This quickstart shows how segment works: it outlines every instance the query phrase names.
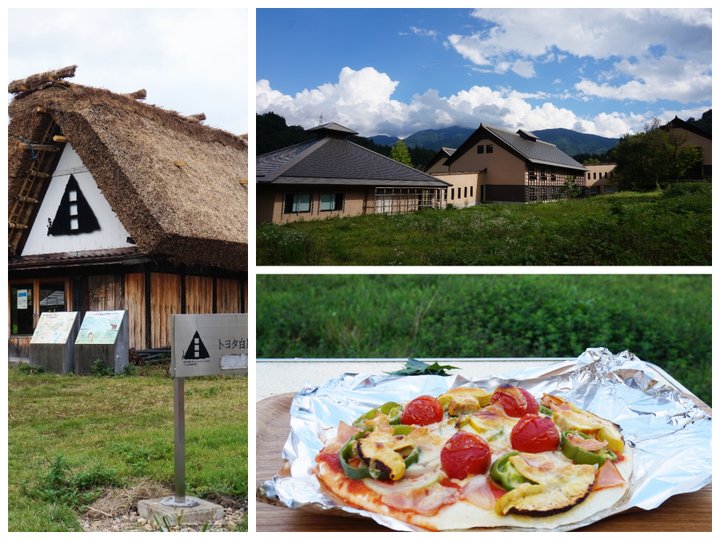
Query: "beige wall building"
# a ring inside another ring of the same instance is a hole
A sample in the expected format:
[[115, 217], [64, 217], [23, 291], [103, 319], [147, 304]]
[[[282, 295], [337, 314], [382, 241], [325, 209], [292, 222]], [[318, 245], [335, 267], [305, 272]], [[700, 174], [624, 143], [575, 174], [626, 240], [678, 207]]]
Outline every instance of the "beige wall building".
[[317, 135], [317, 139], [301, 143], [257, 157], [257, 221], [279, 223], [378, 213], [401, 213], [444, 206], [446, 182], [367, 149], [348, 140], [355, 132], [332, 122], [309, 130]]
[[584, 165], [587, 169], [586, 178], [586, 187], [591, 195], [603, 194], [613, 192], [612, 181], [614, 170], [617, 164], [613, 163], [602, 163], [604, 164]]
[[573, 180], [578, 186], [585, 187], [586, 171], [585, 167], [563, 152], [554, 145], [540, 140], [533, 133], [522, 130], [513, 132], [482, 125], [456, 150], [443, 148], [431, 161], [425, 171], [449, 183], [447, 203], [463, 206], [492, 201], [526, 202], [561, 199], [564, 185], [569, 180]]
[[698, 178], [711, 178], [712, 174], [712, 140], [711, 136], [694, 125], [680, 119], [677, 116], [665, 126], [673, 135], [678, 137], [681, 145], [691, 145], [697, 147], [702, 153], [703, 158], [702, 165], [702, 169], [695, 172], [694, 176]]

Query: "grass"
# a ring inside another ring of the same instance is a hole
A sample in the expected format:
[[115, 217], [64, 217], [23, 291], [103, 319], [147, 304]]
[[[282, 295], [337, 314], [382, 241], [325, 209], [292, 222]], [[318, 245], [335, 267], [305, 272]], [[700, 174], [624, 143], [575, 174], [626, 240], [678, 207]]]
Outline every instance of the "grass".
[[[141, 376], [89, 377], [65, 376], [38, 373], [10, 365], [8, 393], [8, 510], [9, 531], [80, 531], [78, 514], [108, 486], [131, 486], [145, 478], [173, 486], [173, 417], [172, 380], [159, 367]], [[201, 497], [216, 494], [247, 500], [248, 492], [247, 438], [247, 378], [207, 378], [186, 379], [186, 485], [188, 494]]]
[[616, 353], [628, 349], [643, 359], [658, 364], [707, 403], [711, 404], [711, 276], [698, 275], [507, 275], [260, 275], [257, 279], [257, 357], [301, 358], [370, 357], [575, 357], [590, 347], [605, 347]]
[[259, 227], [257, 233], [257, 263], [263, 265], [596, 265], [711, 265], [711, 196], [709, 184], [696, 184], [650, 193], [624, 192], [605, 196], [532, 204], [493, 204], [461, 209], [427, 210], [403, 215], [372, 215], [279, 225], [266, 224]]

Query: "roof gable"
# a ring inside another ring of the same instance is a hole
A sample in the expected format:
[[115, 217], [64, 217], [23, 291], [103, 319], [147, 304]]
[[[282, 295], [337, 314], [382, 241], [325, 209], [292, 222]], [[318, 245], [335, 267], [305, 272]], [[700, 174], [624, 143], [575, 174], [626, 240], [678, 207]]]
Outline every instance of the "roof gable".
[[585, 171], [585, 167], [551, 143], [540, 140], [533, 133], [521, 130], [516, 133], [481, 124], [455, 152], [449, 158], [446, 164], [450, 165], [466, 153], [474, 148], [478, 141], [487, 138], [499, 144], [520, 158], [535, 164], [556, 166]]
[[[61, 151], [65, 140], [71, 144], [142, 253], [179, 263], [221, 267], [232, 270], [245, 270], [247, 263], [247, 139], [202, 125], [199, 120], [137, 101], [136, 97], [51, 79], [33, 90], [23, 86], [10, 105], [9, 146], [9, 197], [17, 209], [16, 232], [29, 224], [37, 211], [37, 202], [24, 202], [23, 198], [39, 201], [42, 190], [40, 178], [31, 178], [34, 165], [47, 152], [36, 150], [42, 145]], [[23, 241], [10, 230], [12, 255]], [[23, 194], [27, 185], [36, 190], [35, 196], [27, 197]], [[44, 165], [40, 176], [51, 174], [53, 165]], [[22, 209], [23, 205], [34, 205], [34, 209]]]

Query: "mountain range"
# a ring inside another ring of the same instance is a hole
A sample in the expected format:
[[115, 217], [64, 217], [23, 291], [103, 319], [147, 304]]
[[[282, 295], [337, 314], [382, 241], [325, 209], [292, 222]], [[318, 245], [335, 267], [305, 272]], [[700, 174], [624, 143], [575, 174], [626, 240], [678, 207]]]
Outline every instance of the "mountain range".
[[[552, 143], [569, 155], [588, 154], [603, 154], [612, 148], [619, 142], [619, 138], [610, 138], [584, 133], [562, 128], [536, 130], [532, 132], [541, 140]], [[474, 128], [466, 128], [458, 126], [453, 126], [446, 128], [421, 130], [403, 139], [408, 148], [418, 147], [437, 151], [442, 147], [457, 148], [474, 132]], [[383, 135], [369, 137], [374, 143], [383, 145], [393, 146], [399, 138]]]

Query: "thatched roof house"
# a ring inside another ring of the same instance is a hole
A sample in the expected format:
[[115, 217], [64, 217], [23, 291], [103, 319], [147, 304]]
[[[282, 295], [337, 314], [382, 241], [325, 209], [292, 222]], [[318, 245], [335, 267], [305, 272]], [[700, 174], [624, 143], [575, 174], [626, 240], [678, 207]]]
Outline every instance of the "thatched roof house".
[[18, 80], [8, 87], [16, 95], [9, 107], [9, 225], [10, 257], [20, 255], [37, 205], [48, 183], [41, 180], [52, 173], [66, 142], [72, 145], [132, 238], [140, 254], [168, 259], [178, 263], [208, 265], [243, 271], [247, 265], [247, 138], [202, 125], [197, 119], [140, 102], [136, 97], [69, 83], [44, 73], [32, 87]]
[[203, 125], [204, 115], [187, 116], [142, 102], [145, 90], [123, 95], [66, 81], [75, 73], [75, 65], [10, 83], [8, 91], [15, 96], [9, 106], [8, 183], [10, 314], [10, 356], [26, 356], [28, 342], [42, 311], [128, 310], [131, 346], [139, 349], [169, 346], [169, 315], [176, 313], [223, 313], [247, 310], [247, 170], [248, 138]]

